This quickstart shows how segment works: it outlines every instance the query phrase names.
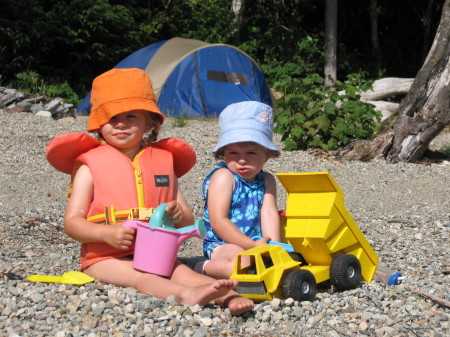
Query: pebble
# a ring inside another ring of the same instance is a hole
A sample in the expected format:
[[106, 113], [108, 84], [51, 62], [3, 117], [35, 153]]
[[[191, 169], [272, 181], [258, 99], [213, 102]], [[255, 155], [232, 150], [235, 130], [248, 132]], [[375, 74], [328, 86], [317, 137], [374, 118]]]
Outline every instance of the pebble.
[[[303, 151], [283, 152], [279, 159], [270, 159], [264, 168], [270, 172], [330, 172], [345, 194], [345, 205], [385, 266], [401, 272], [406, 278], [403, 284], [391, 287], [376, 281], [362, 283], [357, 289], [337, 293], [328, 287], [320, 288], [314, 302], [302, 302], [276, 299], [256, 304], [253, 311], [239, 316], [230, 315], [229, 310], [214, 306], [178, 305], [171, 296], [166, 302], [135, 291], [97, 282], [81, 286], [50, 283], [46, 284], [25, 282], [24, 277], [34, 274], [59, 275], [79, 267], [79, 245], [64, 234], [62, 224], [68, 184], [70, 177], [55, 170], [45, 161], [45, 145], [58, 134], [85, 130], [88, 117], [77, 117], [73, 123], [63, 123], [53, 119], [39, 118], [30, 113], [7, 113], [0, 111], [0, 120], [2, 127], [0, 185], [0, 234], [2, 238], [0, 258], [0, 335], [9, 337], [46, 336], [68, 337], [83, 336], [93, 337], [108, 336], [294, 336], [450, 336], [450, 308], [422, 296], [421, 291], [450, 302], [450, 274], [442, 271], [450, 269], [450, 166], [448, 162], [433, 163], [429, 165], [375, 162], [338, 162], [332, 158], [318, 157]], [[201, 218], [203, 204], [200, 193], [201, 182], [215, 162], [210, 152], [217, 139], [217, 121], [188, 120], [188, 126], [175, 129], [172, 118], [167, 118], [159, 138], [176, 136], [189, 142], [197, 151], [197, 165], [180, 180], [182, 190], [197, 219]], [[194, 238], [186, 241], [180, 249], [180, 256], [201, 255], [201, 241]], [[278, 207], [284, 210], [287, 194], [279, 184]], [[276, 134], [275, 141], [282, 148], [280, 137]], [[449, 145], [445, 142], [435, 146]]]

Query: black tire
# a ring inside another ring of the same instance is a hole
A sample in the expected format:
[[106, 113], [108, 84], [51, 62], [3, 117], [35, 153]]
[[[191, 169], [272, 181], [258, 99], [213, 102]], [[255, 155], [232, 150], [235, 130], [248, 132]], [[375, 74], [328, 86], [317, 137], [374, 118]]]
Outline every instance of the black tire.
[[332, 284], [338, 291], [342, 291], [356, 288], [360, 284], [361, 280], [361, 265], [357, 257], [353, 255], [349, 254], [343, 254], [334, 257], [330, 266], [330, 280]]
[[301, 262], [301, 266], [303, 266], [307, 265], [307, 263], [303, 256], [300, 253], [296, 252], [289, 252], [288, 254], [293, 260], [297, 262]]
[[316, 281], [314, 276], [309, 270], [294, 269], [287, 273], [286, 277], [283, 281], [282, 291], [284, 298], [292, 298], [298, 301], [312, 301], [315, 299], [316, 291]]

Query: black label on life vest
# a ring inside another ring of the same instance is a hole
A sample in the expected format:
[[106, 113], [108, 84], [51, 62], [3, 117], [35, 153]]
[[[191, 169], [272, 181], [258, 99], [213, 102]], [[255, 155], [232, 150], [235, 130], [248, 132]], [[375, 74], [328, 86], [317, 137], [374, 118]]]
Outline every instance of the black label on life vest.
[[169, 181], [169, 176], [167, 175], [156, 175], [154, 176], [155, 180], [155, 185], [158, 187], [168, 187], [170, 186]]

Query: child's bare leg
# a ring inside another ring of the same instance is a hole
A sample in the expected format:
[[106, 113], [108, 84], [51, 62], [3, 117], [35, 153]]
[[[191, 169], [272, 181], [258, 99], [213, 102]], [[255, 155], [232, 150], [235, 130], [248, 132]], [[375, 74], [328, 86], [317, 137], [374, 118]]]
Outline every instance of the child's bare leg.
[[[168, 296], [174, 295], [177, 302], [185, 304], [196, 304], [205, 305], [215, 299], [223, 296], [236, 287], [238, 283], [237, 280], [216, 280], [208, 278], [203, 282], [191, 282], [189, 277], [180, 278], [180, 280], [169, 279], [153, 274], [140, 272], [134, 269], [132, 265], [132, 261], [127, 259], [107, 259], [109, 260], [100, 261], [84, 270], [89, 275], [103, 282], [125, 287], [135, 287], [139, 292], [146, 293], [150, 293], [158, 298], [167, 299]], [[200, 275], [183, 266], [187, 270], [189, 274]]]
[[[227, 293], [225, 293], [221, 296], [214, 299], [216, 304], [224, 307], [228, 307], [230, 311], [233, 315], [238, 315], [242, 313], [253, 309], [254, 305], [253, 301], [249, 299], [243, 297], [235, 291], [230, 289]], [[211, 284], [211, 282], [214, 282], [214, 279], [208, 276], [196, 273], [186, 266], [178, 262], [177, 262], [172, 275], [172, 279], [184, 283], [188, 280], [190, 285], [194, 285]], [[237, 286], [238, 282], [237, 280], [225, 280], [228, 281], [232, 281], [234, 285], [233, 289]], [[226, 281], [224, 280], [216, 280], [219, 281]]]
[[204, 267], [204, 272], [205, 274], [218, 279], [229, 278], [232, 274], [236, 258], [236, 256], [241, 252], [245, 250], [239, 246], [232, 244], [225, 244], [215, 248], [211, 255], [211, 259]]

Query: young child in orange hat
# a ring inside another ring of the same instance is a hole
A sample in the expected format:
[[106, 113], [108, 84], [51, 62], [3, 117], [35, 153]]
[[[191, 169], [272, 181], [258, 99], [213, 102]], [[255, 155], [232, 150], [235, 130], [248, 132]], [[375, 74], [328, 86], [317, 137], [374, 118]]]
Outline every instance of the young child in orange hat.
[[66, 134], [53, 139], [47, 149], [47, 158], [52, 165], [61, 171], [72, 174], [71, 190], [64, 219], [66, 234], [81, 243], [81, 271], [103, 282], [125, 287], [133, 287], [143, 293], [150, 293], [157, 297], [165, 299], [172, 294], [178, 303], [206, 305], [212, 301], [220, 305], [226, 305], [234, 315], [253, 309], [253, 302], [240, 296], [233, 290], [239, 281], [226, 279], [216, 280], [195, 272], [177, 261], [170, 276], [167, 278], [133, 269], [134, 229], [122, 226], [122, 222], [134, 215], [167, 203], [166, 214], [170, 222], [181, 228], [194, 223], [194, 216], [180, 190], [177, 179], [191, 169], [195, 163], [195, 153], [189, 145], [174, 137], [156, 142], [164, 117], [157, 106], [150, 79], [144, 70], [134, 69], [113, 69], [94, 79], [91, 95], [92, 108], [86, 131], [98, 133], [99, 142], [85, 133]]

